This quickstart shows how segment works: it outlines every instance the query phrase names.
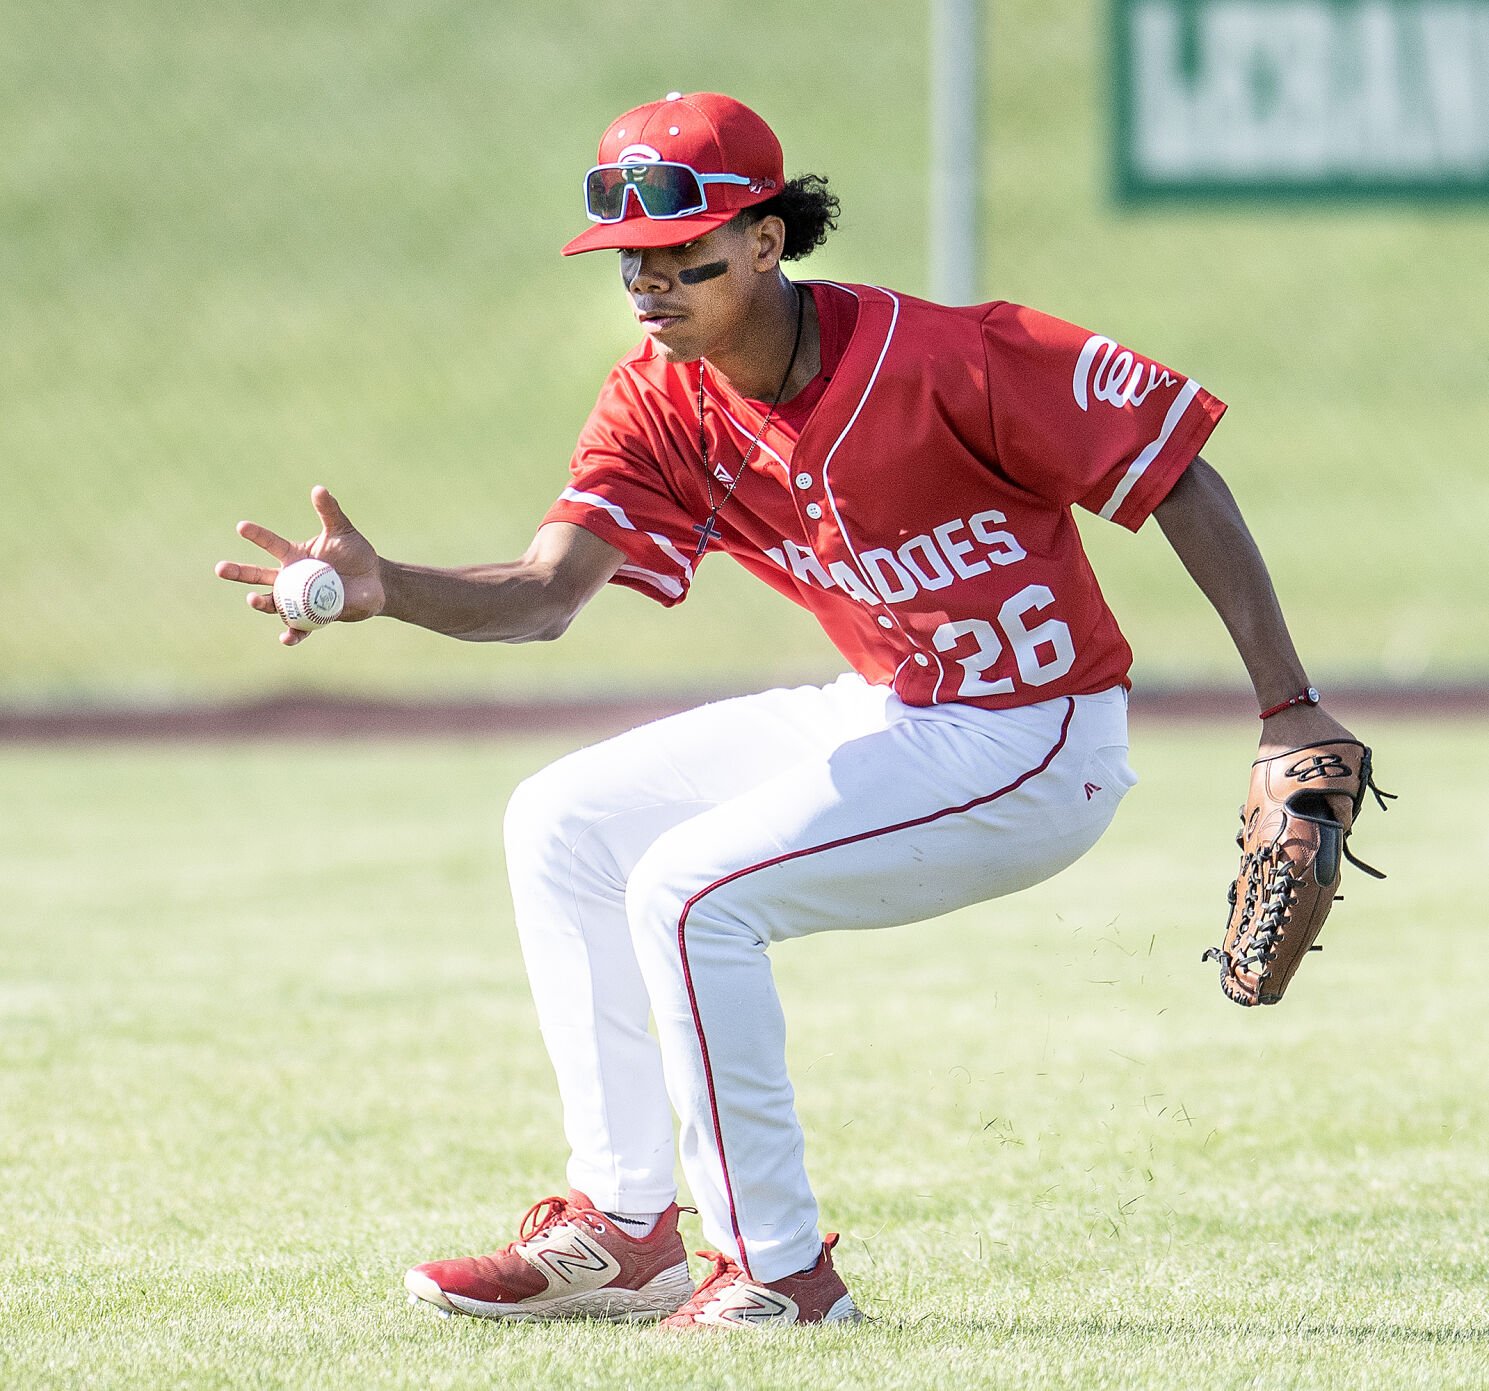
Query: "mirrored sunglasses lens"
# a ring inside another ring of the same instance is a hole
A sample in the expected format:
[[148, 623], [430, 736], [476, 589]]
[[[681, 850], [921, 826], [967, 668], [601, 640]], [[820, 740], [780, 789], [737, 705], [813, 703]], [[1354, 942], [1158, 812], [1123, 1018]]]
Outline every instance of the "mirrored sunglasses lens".
[[702, 187], [691, 169], [683, 165], [652, 163], [595, 169], [586, 181], [586, 197], [589, 214], [602, 221], [618, 221], [624, 216], [627, 190], [633, 190], [645, 214], [650, 218], [668, 219], [703, 210], [707, 204]]
[[595, 169], [588, 176], [586, 182], [586, 204], [589, 215], [602, 221], [617, 221], [623, 216], [628, 183], [624, 171], [613, 169]]
[[654, 218], [669, 218], [700, 210], [706, 205], [701, 188], [692, 170], [683, 165], [646, 165], [646, 176], [635, 183], [637, 194], [647, 215]]

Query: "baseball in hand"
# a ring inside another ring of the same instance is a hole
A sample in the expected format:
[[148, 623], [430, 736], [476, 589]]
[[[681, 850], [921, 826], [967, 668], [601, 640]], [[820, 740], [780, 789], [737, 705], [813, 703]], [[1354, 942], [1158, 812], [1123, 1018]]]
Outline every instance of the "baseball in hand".
[[345, 595], [342, 579], [331, 566], [319, 559], [305, 558], [280, 569], [273, 587], [273, 599], [278, 613], [288, 627], [297, 631], [310, 632], [336, 620], [343, 608]]

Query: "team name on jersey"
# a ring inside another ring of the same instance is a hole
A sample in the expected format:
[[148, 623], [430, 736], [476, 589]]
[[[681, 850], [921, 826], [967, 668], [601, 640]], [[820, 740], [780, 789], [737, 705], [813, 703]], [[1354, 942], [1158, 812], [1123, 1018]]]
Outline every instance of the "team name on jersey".
[[858, 568], [840, 559], [825, 564], [811, 549], [789, 539], [764, 551], [769, 558], [800, 581], [827, 589], [840, 589], [855, 601], [867, 604], [892, 604], [907, 601], [926, 591], [942, 590], [960, 579], [971, 579], [990, 571], [993, 566], [1009, 566], [1022, 560], [1027, 553], [1007, 527], [1004, 513], [990, 508], [965, 518], [954, 518], [926, 532], [911, 537], [895, 548], [878, 547], [858, 552]]

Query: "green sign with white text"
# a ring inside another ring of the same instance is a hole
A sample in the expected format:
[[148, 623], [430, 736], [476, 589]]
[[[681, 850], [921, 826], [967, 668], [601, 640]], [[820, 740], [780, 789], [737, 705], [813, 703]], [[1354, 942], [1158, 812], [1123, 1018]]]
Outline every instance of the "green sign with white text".
[[1116, 187], [1123, 200], [1223, 197], [1489, 199], [1489, 0], [1113, 0]]

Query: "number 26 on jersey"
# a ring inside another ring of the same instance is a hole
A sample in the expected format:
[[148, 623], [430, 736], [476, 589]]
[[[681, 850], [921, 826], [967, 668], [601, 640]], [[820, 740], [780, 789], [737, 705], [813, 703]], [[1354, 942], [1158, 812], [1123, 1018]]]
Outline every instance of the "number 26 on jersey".
[[964, 671], [958, 694], [965, 697], [1012, 694], [1016, 684], [1011, 676], [988, 681], [984, 675], [998, 664], [1006, 648], [1012, 650], [1021, 681], [1025, 686], [1040, 687], [1064, 676], [1075, 664], [1075, 651], [1068, 625], [1053, 617], [1040, 617], [1054, 604], [1054, 597], [1047, 585], [1030, 584], [1004, 601], [994, 623], [980, 617], [944, 622], [932, 637], [936, 651], [951, 655]]

